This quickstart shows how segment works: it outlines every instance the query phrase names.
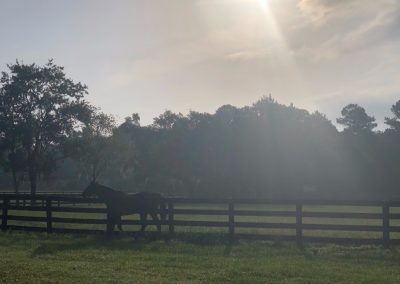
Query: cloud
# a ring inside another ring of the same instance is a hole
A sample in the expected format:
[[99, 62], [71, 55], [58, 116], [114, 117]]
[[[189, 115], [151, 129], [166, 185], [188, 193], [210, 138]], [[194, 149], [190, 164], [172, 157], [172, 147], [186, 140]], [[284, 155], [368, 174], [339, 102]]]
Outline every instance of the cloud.
[[355, 52], [364, 52], [368, 50], [375, 50], [380, 47], [398, 42], [400, 38], [400, 1], [390, 0], [377, 0], [373, 2], [368, 2], [360, 0], [337, 0], [333, 1], [325, 0], [300, 0], [297, 5], [308, 19], [312, 26], [306, 25], [304, 22], [300, 32], [306, 33], [310, 31], [313, 38], [312, 43], [301, 44], [297, 43], [300, 48], [296, 52], [301, 57], [309, 57], [314, 54], [313, 60], [328, 60], [337, 58], [339, 56], [345, 56]]
[[266, 57], [271, 54], [270, 53], [269, 51], [262, 49], [258, 49], [260, 50], [248, 50], [240, 51], [228, 54], [224, 57], [228, 60], [237, 61], [246, 61], [250, 60], [261, 59]]
[[320, 0], [301, 0], [298, 4], [298, 6], [305, 16], [309, 18], [311, 22], [315, 23], [316, 24], [320, 24], [326, 21], [326, 18], [331, 14], [333, 9], [328, 5], [327, 5], [321, 2], [324, 2]]
[[327, 23], [331, 19], [336, 17], [338, 18], [351, 15], [352, 14], [360, 12], [363, 13], [373, 7], [370, 3], [387, 2], [386, 0], [377, 0], [373, 2], [367, 2], [364, 0], [299, 0], [298, 5], [299, 8], [303, 14], [307, 18], [315, 25], [321, 25]]

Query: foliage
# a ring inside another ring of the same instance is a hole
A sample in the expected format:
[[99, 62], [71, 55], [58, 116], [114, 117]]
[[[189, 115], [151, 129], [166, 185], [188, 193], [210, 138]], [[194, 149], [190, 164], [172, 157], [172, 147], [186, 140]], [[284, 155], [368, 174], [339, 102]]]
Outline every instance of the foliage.
[[356, 134], [359, 133], [371, 132], [377, 125], [375, 122], [375, 118], [371, 116], [367, 115], [365, 109], [356, 104], [350, 104], [345, 107], [341, 110], [342, 117], [337, 119], [337, 123], [344, 125], [346, 127], [345, 130]]
[[391, 107], [391, 111], [394, 117], [390, 118], [386, 117], [385, 119], [385, 123], [389, 126], [390, 130], [400, 133], [400, 99], [399, 101], [398, 101]]
[[[88, 108], [83, 96], [87, 93], [87, 87], [79, 83], [75, 83], [70, 79], [66, 77], [63, 68], [54, 64], [52, 60], [43, 66], [32, 64], [28, 65], [18, 62], [8, 66], [9, 72], [3, 72], [0, 81], [1, 86], [0, 101], [0, 107], [1, 135], [4, 147], [14, 156], [18, 148], [24, 150], [26, 157], [26, 166], [28, 170], [32, 194], [36, 193], [37, 179], [38, 175], [53, 168], [48, 166], [48, 162], [55, 145], [59, 145], [72, 133], [79, 122], [87, 120]], [[15, 164], [10, 161], [10, 165]]]
[[115, 127], [115, 121], [113, 117], [97, 111], [93, 111], [87, 124], [83, 127], [81, 132], [76, 132], [73, 137], [70, 138], [64, 149], [67, 156], [70, 156], [76, 160], [81, 169], [83, 174], [87, 180], [95, 181], [98, 177], [107, 167], [113, 156], [116, 151], [115, 139], [113, 139], [112, 134]]
[[165, 112], [158, 117], [154, 118], [154, 127], [164, 129], [168, 129], [172, 128], [177, 121], [182, 118], [182, 114], [176, 114], [170, 111], [171, 110], [166, 110]]

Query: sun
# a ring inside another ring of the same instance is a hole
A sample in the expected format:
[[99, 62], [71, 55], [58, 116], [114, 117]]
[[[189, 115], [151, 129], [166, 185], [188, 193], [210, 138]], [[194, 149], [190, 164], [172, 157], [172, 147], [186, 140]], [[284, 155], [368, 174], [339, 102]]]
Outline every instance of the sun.
[[268, 10], [269, 9], [269, 5], [268, 0], [256, 0], [261, 8], [264, 10]]

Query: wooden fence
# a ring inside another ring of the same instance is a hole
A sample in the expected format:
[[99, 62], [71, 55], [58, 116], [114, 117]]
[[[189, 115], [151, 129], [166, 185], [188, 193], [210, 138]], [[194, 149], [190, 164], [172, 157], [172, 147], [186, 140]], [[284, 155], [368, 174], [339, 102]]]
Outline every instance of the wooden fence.
[[[381, 244], [386, 247], [400, 243], [400, 237], [396, 238], [391, 235], [400, 235], [400, 202], [362, 201], [289, 200], [241, 199], [203, 199], [181, 198], [167, 198], [167, 217], [161, 224], [167, 226], [169, 234], [174, 234], [177, 227], [213, 227], [222, 228], [230, 238], [265, 239], [296, 241], [297, 245], [302, 246], [304, 242], [355, 243], [364, 244]], [[0, 194], [1, 230], [24, 230], [69, 233], [102, 233], [105, 229], [56, 227], [55, 224], [72, 224], [103, 225], [107, 224], [107, 218], [85, 218], [68, 216], [72, 213], [80, 213], [106, 216], [106, 210], [97, 199], [89, 199], [76, 196], [54, 195], [37, 195], [33, 197], [29, 195]], [[342, 232], [358, 232], [373, 233], [379, 236], [374, 238], [369, 237], [351, 236], [339, 237], [334, 234], [305, 235], [304, 233], [313, 231]], [[240, 232], [241, 229], [277, 229], [279, 234]], [[143, 224], [138, 220], [123, 220], [123, 225], [138, 225]], [[188, 216], [211, 216], [206, 220], [192, 220]], [[345, 220], [361, 220], [363, 224], [348, 224]], [[275, 218], [277, 222], [258, 220], [266, 217]], [[290, 230], [292, 234], [279, 233], [279, 231]], [[155, 225], [154, 221], [147, 221], [147, 225]], [[324, 210], [309, 210], [313, 207]], [[314, 220], [314, 222], [305, 222], [306, 219]], [[40, 214], [31, 212], [41, 212], [42, 216], [34, 216]], [[23, 222], [18, 225], [9, 222]], [[326, 220], [336, 220], [336, 222], [326, 222]], [[67, 216], [56, 216], [61, 213]], [[183, 220], [178, 216], [186, 216]], [[287, 223], [287, 219], [294, 221]], [[339, 207], [347, 210], [338, 210]]]
[[[29, 192], [25, 191], [26, 192], [20, 192], [17, 194], [11, 191], [0, 191], [0, 198], [1, 196], [12, 197], [19, 196], [19, 198], [11, 198], [11, 201], [14, 201], [14, 205], [25, 207], [32, 199], [28, 197], [30, 197], [31, 196]], [[41, 197], [47, 196], [48, 197], [55, 197], [53, 196], [62, 197], [80, 197], [82, 196], [82, 192], [76, 192], [70, 191], [66, 192], [60, 191], [42, 191], [37, 194], [37, 195]], [[69, 201], [64, 201], [61, 199], [57, 199], [59, 200], [53, 200], [53, 204], [55, 203], [58, 207], [62, 205], [63, 204], [70, 204], [75, 205], [75, 200]], [[37, 199], [37, 203], [41, 203], [42, 207], [44, 207], [46, 202], [46, 198]]]

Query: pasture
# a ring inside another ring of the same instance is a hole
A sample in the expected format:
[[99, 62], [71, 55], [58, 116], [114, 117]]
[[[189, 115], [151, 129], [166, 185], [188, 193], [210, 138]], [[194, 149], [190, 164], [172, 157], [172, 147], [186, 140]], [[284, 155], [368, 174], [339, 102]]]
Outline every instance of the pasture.
[[[172, 220], [166, 220], [162, 227], [164, 233], [160, 235], [155, 234], [155, 227], [149, 221], [148, 234], [133, 238], [131, 234], [139, 229], [138, 215], [124, 216], [123, 221], [124, 234], [116, 234], [112, 239], [104, 237], [107, 216], [103, 205], [93, 200], [82, 200], [76, 204], [68, 203], [52, 204], [50, 213], [46, 204], [39, 201], [33, 206], [7, 205], [7, 230], [0, 233], [0, 282], [9, 283], [55, 282], [60, 283], [82, 282], [103, 283], [217, 283], [229, 282], [244, 283], [400, 283], [400, 255], [399, 246], [400, 208], [393, 205], [388, 208], [379, 204], [348, 205], [308, 204], [302, 206], [299, 217], [298, 205], [290, 204], [235, 204], [234, 210], [225, 203], [176, 202], [169, 213], [173, 213]], [[367, 243], [372, 240], [375, 245], [357, 244], [338, 245], [336, 241], [349, 239]], [[383, 241], [386, 230], [391, 241], [390, 249], [385, 249]], [[305, 240], [303, 247], [295, 246], [299, 232]], [[15, 229], [37, 229], [45, 232], [20, 232]], [[60, 234], [62, 230], [82, 232], [80, 234]], [[83, 230], [101, 233], [89, 235], [82, 234]], [[45, 233], [49, 228], [49, 216], [52, 234]], [[324, 245], [312, 240], [326, 241]], [[254, 240], [246, 240], [246, 235]], [[171, 227], [174, 233], [171, 239]]]
[[222, 283], [226, 282], [241, 283], [400, 283], [400, 252], [396, 247], [388, 250], [375, 246], [306, 245], [303, 249], [296, 248], [295, 243], [263, 241], [239, 241], [232, 244], [218, 234], [177, 234], [176, 238], [170, 241], [142, 239], [134, 241], [132, 237], [117, 237], [111, 240], [107, 239], [102, 236], [80, 236], [25, 232], [2, 232], [0, 236], [0, 282], [5, 283], [161, 283]]

